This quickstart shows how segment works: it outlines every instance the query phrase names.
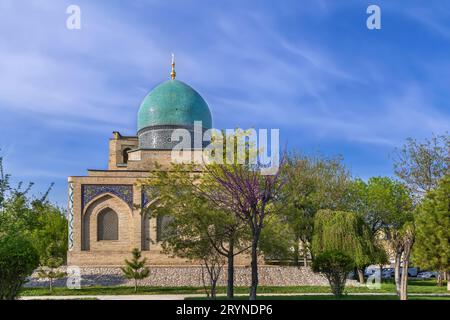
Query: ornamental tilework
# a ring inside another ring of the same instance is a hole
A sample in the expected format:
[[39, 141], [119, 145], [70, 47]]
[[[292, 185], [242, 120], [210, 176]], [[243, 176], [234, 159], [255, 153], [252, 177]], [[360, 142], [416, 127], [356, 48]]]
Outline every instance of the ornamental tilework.
[[69, 238], [68, 239], [68, 243], [69, 251], [72, 251], [74, 244], [74, 238], [73, 234], [74, 224], [74, 187], [73, 183], [70, 183], [69, 186], [68, 196], [69, 200], [68, 207], [68, 219], [69, 229], [68, 234]]
[[145, 208], [150, 201], [151, 193], [151, 192], [155, 189], [149, 186], [143, 186], [142, 189], [142, 197], [141, 195], [142, 202], [141, 204], [142, 208]]
[[100, 195], [109, 193], [114, 195], [118, 197], [127, 203], [130, 208], [134, 207], [133, 206], [133, 185], [82, 185], [82, 205], [83, 207], [95, 198]]

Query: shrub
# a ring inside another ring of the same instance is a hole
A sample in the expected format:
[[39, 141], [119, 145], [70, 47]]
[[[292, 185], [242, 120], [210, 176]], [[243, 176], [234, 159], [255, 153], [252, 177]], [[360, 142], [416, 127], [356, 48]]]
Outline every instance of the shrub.
[[27, 277], [31, 275], [33, 271], [39, 264], [39, 256], [36, 250], [32, 244], [27, 238], [20, 235], [5, 235], [0, 238], [0, 300], [12, 300], [16, 298], [20, 289], [25, 282]]
[[334, 250], [329, 250], [331, 251], [326, 251], [318, 255], [314, 258], [312, 267], [314, 272], [318, 272], [323, 274], [327, 279], [330, 285], [332, 292], [337, 298], [341, 296], [344, 289], [348, 273], [352, 270], [355, 266], [353, 259], [348, 256], [340, 251]]

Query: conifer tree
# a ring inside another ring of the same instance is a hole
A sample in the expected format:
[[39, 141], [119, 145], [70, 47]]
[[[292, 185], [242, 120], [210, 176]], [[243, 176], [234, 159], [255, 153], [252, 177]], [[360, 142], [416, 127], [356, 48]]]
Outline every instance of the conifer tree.
[[[422, 203], [415, 212], [416, 236], [416, 241], [413, 253], [413, 261], [421, 267], [439, 271], [442, 274], [450, 270], [450, 175], [446, 175], [440, 182], [437, 189], [427, 193]], [[442, 276], [440, 276], [438, 285], [442, 285]]]
[[49, 281], [49, 290], [51, 294], [53, 291], [53, 282], [55, 279], [59, 279], [64, 277], [67, 275], [66, 272], [59, 271], [58, 268], [63, 265], [64, 262], [62, 258], [54, 257], [50, 257], [42, 261], [44, 265], [39, 268], [38, 270], [38, 274], [39, 278], [46, 279], [50, 280]]
[[132, 251], [132, 261], [125, 259], [125, 267], [120, 268], [124, 274], [125, 278], [130, 279], [134, 279], [134, 292], [137, 293], [137, 288], [138, 280], [142, 280], [149, 276], [150, 271], [148, 267], [145, 266], [147, 259], [141, 259], [141, 253], [139, 249], [135, 248]]

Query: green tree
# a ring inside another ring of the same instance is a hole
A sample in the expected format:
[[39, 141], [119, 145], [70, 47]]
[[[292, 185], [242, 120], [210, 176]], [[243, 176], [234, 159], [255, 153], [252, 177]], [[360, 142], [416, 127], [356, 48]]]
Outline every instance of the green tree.
[[[31, 274], [33, 268], [37, 267], [40, 261], [47, 261], [50, 257], [65, 260], [67, 245], [67, 224], [61, 210], [50, 204], [47, 198], [52, 186], [47, 191], [41, 198], [34, 198], [29, 194], [33, 184], [29, 183], [25, 188], [21, 182], [15, 188], [9, 183], [10, 176], [4, 173], [2, 158], [0, 156], [0, 250], [3, 255], [0, 259], [2, 263], [0, 272], [2, 277], [1, 281], [2, 298], [10, 298], [14, 296], [27, 275]], [[19, 245], [23, 246], [14, 253], [12, 249], [17, 249]], [[36, 254], [38, 263], [36, 264]]]
[[[238, 219], [229, 211], [219, 208], [201, 193], [203, 181], [198, 169], [191, 165], [173, 164], [170, 171], [162, 170], [153, 173], [152, 177], [141, 182], [151, 198], [156, 199], [142, 212], [150, 217], [165, 217], [167, 222], [165, 226], [164, 237], [162, 241], [162, 245], [166, 252], [193, 260], [199, 260], [206, 264], [213, 265], [198, 248], [203, 249], [213, 249], [227, 260], [228, 281], [227, 286], [227, 295], [231, 300], [234, 295], [234, 258], [248, 249], [248, 228], [242, 220]], [[213, 267], [210, 273], [207, 267], [209, 275], [216, 274]], [[205, 241], [210, 243], [210, 247], [206, 245]], [[220, 260], [212, 257], [215, 262]], [[214, 265], [220, 266], [220, 262]]]
[[[348, 209], [358, 214], [364, 221], [369, 229], [369, 232], [374, 248], [373, 254], [370, 260], [370, 264], [380, 264], [380, 271], [383, 265], [389, 262], [385, 244], [383, 241], [384, 235], [383, 229], [391, 211], [386, 209], [386, 204], [384, 201], [388, 198], [385, 194], [385, 179], [380, 177], [371, 177], [366, 184], [366, 182], [360, 179], [353, 180], [350, 185], [348, 199]], [[364, 282], [363, 268], [358, 268], [358, 272], [361, 284]]]
[[67, 220], [62, 209], [50, 203], [48, 197], [53, 185], [50, 186], [43, 196], [37, 198], [30, 195], [31, 189], [34, 183], [30, 183], [23, 189], [23, 183], [19, 183], [16, 187], [12, 187], [9, 182], [9, 175], [5, 174], [2, 165], [1, 157], [0, 160], [0, 238], [3, 234], [13, 230], [29, 238], [37, 250], [41, 259], [47, 259], [48, 249], [53, 248], [52, 256], [61, 258], [65, 261], [66, 259], [68, 236]]
[[66, 217], [62, 214], [63, 210], [55, 206], [48, 202], [34, 201], [31, 208], [36, 216], [36, 227], [31, 232], [31, 237], [35, 246], [39, 253], [41, 259], [45, 260], [51, 258], [61, 259], [64, 264], [66, 262], [68, 246], [68, 225]]
[[132, 251], [132, 257], [131, 261], [125, 259], [125, 266], [120, 268], [127, 279], [134, 279], [134, 292], [137, 293], [138, 284], [138, 280], [144, 279], [148, 277], [150, 273], [150, 269], [146, 265], [146, 258], [141, 259], [141, 253], [139, 249], [135, 248]]
[[293, 236], [293, 232], [290, 232], [290, 226], [284, 221], [282, 216], [274, 214], [267, 219], [261, 234], [260, 249], [264, 256], [266, 263], [272, 263], [277, 262], [283, 264], [287, 264], [292, 263], [292, 254], [293, 256], [292, 248], [296, 248], [297, 243]]
[[371, 239], [369, 229], [361, 217], [357, 213], [349, 212], [326, 210], [320, 210], [316, 215], [314, 227], [314, 233], [312, 243], [312, 248], [314, 255], [329, 251], [336, 250], [352, 258], [354, 266], [359, 267], [367, 265], [371, 260], [375, 250]]
[[39, 278], [44, 279], [48, 279], [49, 281], [49, 290], [51, 294], [53, 291], [53, 284], [54, 280], [59, 279], [60, 279], [66, 276], [68, 274], [65, 272], [59, 271], [58, 268], [62, 266], [64, 262], [62, 258], [52, 257], [47, 257], [49, 258], [41, 259], [41, 266], [38, 270], [38, 274]]
[[[321, 209], [342, 210], [346, 210], [347, 202], [348, 185], [350, 181], [350, 174], [342, 162], [342, 157], [327, 158], [318, 156], [305, 156], [298, 154], [292, 154], [287, 160], [285, 164], [282, 168], [282, 176], [285, 181], [277, 210], [283, 218], [282, 219], [287, 223], [294, 238], [294, 247], [293, 257], [295, 265], [299, 265], [300, 254], [303, 256], [303, 263], [306, 267], [308, 263], [308, 256], [312, 257], [311, 244], [313, 235], [314, 219], [316, 212]], [[302, 243], [303, 251], [301, 254], [299, 248], [300, 241]]]
[[[448, 174], [441, 179], [436, 189], [427, 193], [422, 203], [415, 211], [416, 241], [413, 250], [413, 261], [423, 268], [428, 268], [432, 270], [438, 270], [441, 274], [450, 271], [450, 175]], [[442, 277], [439, 277], [438, 285], [442, 285]]]
[[322, 273], [327, 279], [330, 285], [332, 292], [336, 298], [341, 297], [344, 290], [347, 277], [348, 273], [354, 268], [354, 260], [347, 255], [342, 252], [338, 250], [328, 250], [320, 253], [316, 255], [313, 261], [312, 268], [314, 272]]
[[413, 205], [413, 200], [407, 188], [400, 182], [387, 177], [375, 177], [370, 179], [368, 194], [372, 223], [372, 227], [375, 226], [384, 237], [394, 256], [395, 266], [395, 278], [397, 293], [401, 299], [407, 299], [407, 279], [410, 255], [414, 240]]
[[33, 271], [39, 264], [39, 256], [36, 250], [30, 241], [26, 237], [19, 233], [11, 232], [12, 233], [0, 235], [0, 300], [12, 300], [16, 298], [20, 289], [25, 282], [27, 277], [31, 275]]
[[251, 275], [250, 300], [256, 300], [258, 281], [258, 259], [261, 234], [267, 218], [274, 214], [273, 206], [279, 195], [282, 182], [280, 178], [279, 169], [274, 175], [266, 175], [262, 174], [263, 167], [259, 165], [239, 164], [234, 163], [232, 164], [210, 164], [205, 166], [203, 177], [206, 182], [203, 186], [202, 193], [210, 202], [215, 204], [217, 207], [232, 213], [237, 221], [244, 221], [250, 231], [251, 239], [250, 255], [251, 257]]

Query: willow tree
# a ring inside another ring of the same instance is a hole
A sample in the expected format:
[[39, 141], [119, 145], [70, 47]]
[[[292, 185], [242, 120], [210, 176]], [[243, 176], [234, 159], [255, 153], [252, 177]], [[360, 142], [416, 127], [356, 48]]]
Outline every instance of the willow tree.
[[312, 248], [314, 255], [313, 266], [313, 270], [324, 273], [330, 283], [334, 294], [338, 297], [342, 292], [345, 286], [346, 276], [350, 267], [361, 269], [370, 263], [375, 255], [376, 249], [373, 244], [369, 229], [360, 215], [352, 212], [325, 210], [321, 210], [316, 213], [314, 227], [314, 231], [312, 243]]
[[375, 251], [371, 238], [369, 229], [363, 219], [356, 213], [350, 212], [327, 210], [321, 210], [317, 212], [315, 219], [314, 230], [312, 244], [312, 248], [314, 255], [330, 251], [337, 251], [341, 252], [347, 256], [351, 257], [356, 267], [364, 266], [370, 263]]

